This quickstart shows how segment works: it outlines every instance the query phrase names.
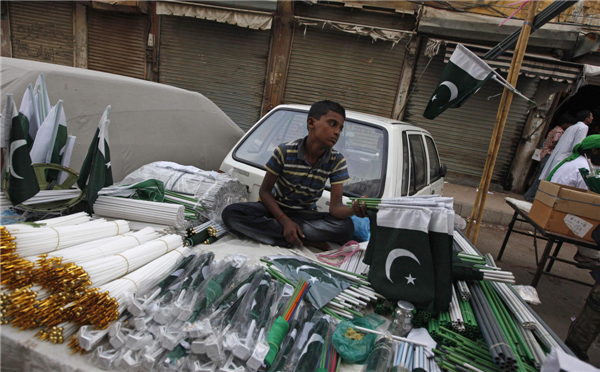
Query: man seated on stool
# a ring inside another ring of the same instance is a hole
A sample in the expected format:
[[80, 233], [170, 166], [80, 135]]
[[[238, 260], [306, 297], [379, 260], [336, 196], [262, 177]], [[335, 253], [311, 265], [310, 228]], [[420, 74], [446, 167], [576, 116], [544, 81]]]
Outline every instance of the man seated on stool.
[[[345, 120], [345, 109], [337, 103], [328, 100], [315, 103], [310, 108], [307, 119], [308, 137], [281, 144], [275, 149], [272, 157], [265, 166], [267, 170], [259, 191], [260, 202], [240, 203], [232, 204], [223, 210], [222, 219], [229, 228], [262, 243], [287, 247], [294, 245], [308, 245], [324, 250], [330, 250], [327, 241], [342, 244], [346, 243], [354, 233], [354, 226], [350, 216], [366, 217], [365, 202], [361, 207], [355, 199], [351, 209], [342, 203], [343, 183], [350, 180], [344, 156], [333, 148], [339, 139]], [[331, 195], [329, 213], [316, 211], [316, 203], [322, 194], [328, 179], [331, 185]]]
[[[572, 155], [557, 165], [547, 178], [551, 182], [583, 189], [589, 190], [579, 171], [580, 168], [584, 168], [591, 172], [588, 162], [588, 158], [592, 164], [596, 166], [600, 166], [600, 135], [589, 135], [579, 144], [574, 147]], [[583, 247], [578, 247], [578, 251], [574, 257], [574, 260], [581, 263], [591, 264], [595, 266], [600, 266], [600, 251]]]

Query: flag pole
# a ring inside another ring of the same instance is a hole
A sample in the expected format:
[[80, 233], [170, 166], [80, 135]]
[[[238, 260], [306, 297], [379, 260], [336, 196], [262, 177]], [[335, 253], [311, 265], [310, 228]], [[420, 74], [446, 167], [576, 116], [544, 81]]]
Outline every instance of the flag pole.
[[[505, 87], [503, 93], [497, 114], [496, 121], [489, 147], [485, 166], [474, 205], [469, 222], [466, 236], [470, 238], [472, 243], [476, 245], [479, 230], [484, 211], [486, 201], [495, 163], [497, 158], [504, 129], [514, 94], [511, 90]], [[537, 7], [537, 1], [530, 1], [527, 16], [522, 28], [508, 74], [507, 80], [512, 86], [516, 86], [521, 66], [530, 35], [531, 28]]]

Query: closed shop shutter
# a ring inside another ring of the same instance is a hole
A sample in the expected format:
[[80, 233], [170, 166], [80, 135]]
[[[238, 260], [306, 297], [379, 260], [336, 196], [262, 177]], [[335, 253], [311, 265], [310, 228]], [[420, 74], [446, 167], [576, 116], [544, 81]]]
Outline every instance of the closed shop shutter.
[[69, 66], [73, 66], [74, 61], [73, 52], [74, 45], [73, 28], [73, 2], [68, 2], [8, 1], [12, 49], [12, 56], [15, 58], [31, 60]]
[[88, 69], [117, 74], [141, 79], [145, 79], [146, 57], [146, 41], [149, 25], [149, 21], [146, 15], [120, 13], [88, 9]]
[[391, 117], [401, 75], [405, 52], [406, 38], [393, 47], [391, 42], [377, 41], [373, 43], [371, 37], [359, 36], [326, 28], [297, 26], [295, 30], [284, 98], [284, 103], [295, 104], [310, 104], [325, 99], [336, 101], [343, 105], [346, 109], [388, 117]]
[[247, 130], [260, 118], [270, 43], [271, 31], [256, 30], [210, 21], [186, 17], [170, 16], [161, 16], [161, 22], [159, 82], [198, 92], [207, 97], [223, 110], [242, 130]]
[[[445, 67], [444, 58], [445, 49], [443, 45], [439, 52], [433, 59], [409, 99], [404, 120], [427, 130], [432, 134], [437, 145], [442, 163], [448, 166], [448, 171], [460, 174], [481, 177], [485, 164], [490, 141], [503, 88], [500, 84], [490, 80], [460, 108], [447, 110], [434, 120], [425, 119], [422, 115]], [[512, 101], [492, 179], [495, 183], [504, 183], [510, 170], [512, 160], [528, 116], [529, 105], [525, 100], [515, 96]], [[528, 97], [534, 97], [540, 78], [529, 78], [522, 75], [518, 79], [517, 89]], [[424, 47], [422, 47], [414, 74], [412, 90], [430, 59], [424, 55]]]

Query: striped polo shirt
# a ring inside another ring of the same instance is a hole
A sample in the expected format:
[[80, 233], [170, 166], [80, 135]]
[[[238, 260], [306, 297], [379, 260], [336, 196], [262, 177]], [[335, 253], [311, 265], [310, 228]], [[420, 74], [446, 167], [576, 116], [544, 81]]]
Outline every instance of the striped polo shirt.
[[300, 139], [279, 145], [274, 151], [273, 155], [265, 166], [267, 170], [278, 176], [272, 192], [277, 203], [285, 207], [296, 209], [315, 209], [317, 200], [321, 197], [328, 178], [331, 184], [341, 184], [350, 180], [344, 156], [333, 148], [327, 149], [313, 168], [307, 161], [304, 152], [304, 146], [307, 136]]

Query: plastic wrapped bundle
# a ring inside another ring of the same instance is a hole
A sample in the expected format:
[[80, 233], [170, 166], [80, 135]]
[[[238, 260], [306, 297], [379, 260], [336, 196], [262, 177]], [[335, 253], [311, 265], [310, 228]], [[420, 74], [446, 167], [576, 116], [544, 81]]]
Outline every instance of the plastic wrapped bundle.
[[118, 185], [128, 185], [138, 183], [150, 179], [155, 179], [163, 182], [165, 190], [191, 195], [198, 200], [204, 209], [202, 216], [207, 219], [220, 220], [222, 210], [227, 206], [234, 203], [248, 201], [249, 194], [246, 186], [227, 173], [220, 173], [213, 171], [205, 171], [192, 166], [185, 166], [171, 162], [154, 162], [141, 167], [124, 178]]

